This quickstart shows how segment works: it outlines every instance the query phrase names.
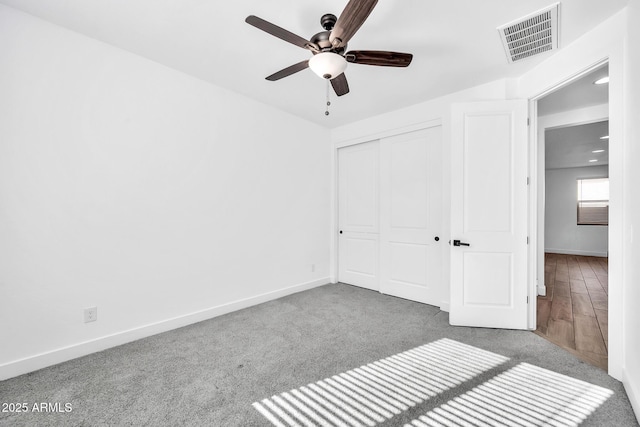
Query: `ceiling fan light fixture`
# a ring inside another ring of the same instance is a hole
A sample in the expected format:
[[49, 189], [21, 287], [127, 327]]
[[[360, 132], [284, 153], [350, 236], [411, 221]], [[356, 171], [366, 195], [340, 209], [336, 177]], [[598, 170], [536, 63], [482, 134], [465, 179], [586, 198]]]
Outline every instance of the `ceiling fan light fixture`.
[[308, 64], [312, 71], [321, 78], [330, 80], [338, 76], [344, 72], [347, 66], [347, 60], [342, 56], [332, 52], [322, 52], [315, 55], [310, 59]]

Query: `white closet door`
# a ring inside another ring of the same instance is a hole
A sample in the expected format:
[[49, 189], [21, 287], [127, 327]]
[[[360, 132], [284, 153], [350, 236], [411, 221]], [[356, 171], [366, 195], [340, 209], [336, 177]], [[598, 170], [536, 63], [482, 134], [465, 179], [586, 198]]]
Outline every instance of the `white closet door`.
[[440, 306], [448, 297], [443, 287], [442, 267], [443, 251], [447, 243], [441, 239], [442, 224], [442, 132], [441, 125], [423, 130], [383, 139], [380, 144], [380, 292], [416, 301]]
[[355, 285], [374, 290], [379, 290], [378, 276], [379, 238], [379, 206], [378, 202], [379, 190], [378, 186], [379, 168], [379, 145], [378, 141], [374, 141], [338, 149], [339, 217], [339, 253], [338, 278], [340, 282]]

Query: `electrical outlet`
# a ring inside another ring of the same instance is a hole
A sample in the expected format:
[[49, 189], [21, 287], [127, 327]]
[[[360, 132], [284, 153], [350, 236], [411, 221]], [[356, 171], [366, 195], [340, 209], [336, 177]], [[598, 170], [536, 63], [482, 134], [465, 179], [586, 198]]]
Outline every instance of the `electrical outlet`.
[[84, 309], [84, 322], [86, 323], [93, 322], [97, 320], [97, 307], [93, 307], [89, 308]]

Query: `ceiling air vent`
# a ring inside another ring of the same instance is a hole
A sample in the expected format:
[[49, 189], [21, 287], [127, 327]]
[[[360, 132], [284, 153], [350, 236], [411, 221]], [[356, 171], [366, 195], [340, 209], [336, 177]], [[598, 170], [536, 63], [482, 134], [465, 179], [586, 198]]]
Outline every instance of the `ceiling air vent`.
[[508, 59], [510, 63], [516, 62], [539, 54], [557, 49], [559, 45], [559, 2], [555, 4], [532, 14], [497, 28], [500, 34]]

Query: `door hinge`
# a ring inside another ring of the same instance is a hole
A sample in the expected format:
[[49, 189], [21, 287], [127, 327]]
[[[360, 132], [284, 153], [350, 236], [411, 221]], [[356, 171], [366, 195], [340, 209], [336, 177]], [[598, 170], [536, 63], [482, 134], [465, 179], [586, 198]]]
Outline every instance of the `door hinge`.
[[528, 116], [527, 121], [527, 126], [530, 126], [530, 119]]
[[527, 304], [529, 304], [529, 296], [527, 296]]
[[530, 183], [530, 179], [528, 176], [526, 181], [527, 185], [531, 184]]
[[527, 246], [529, 243], [529, 236], [527, 236]]

